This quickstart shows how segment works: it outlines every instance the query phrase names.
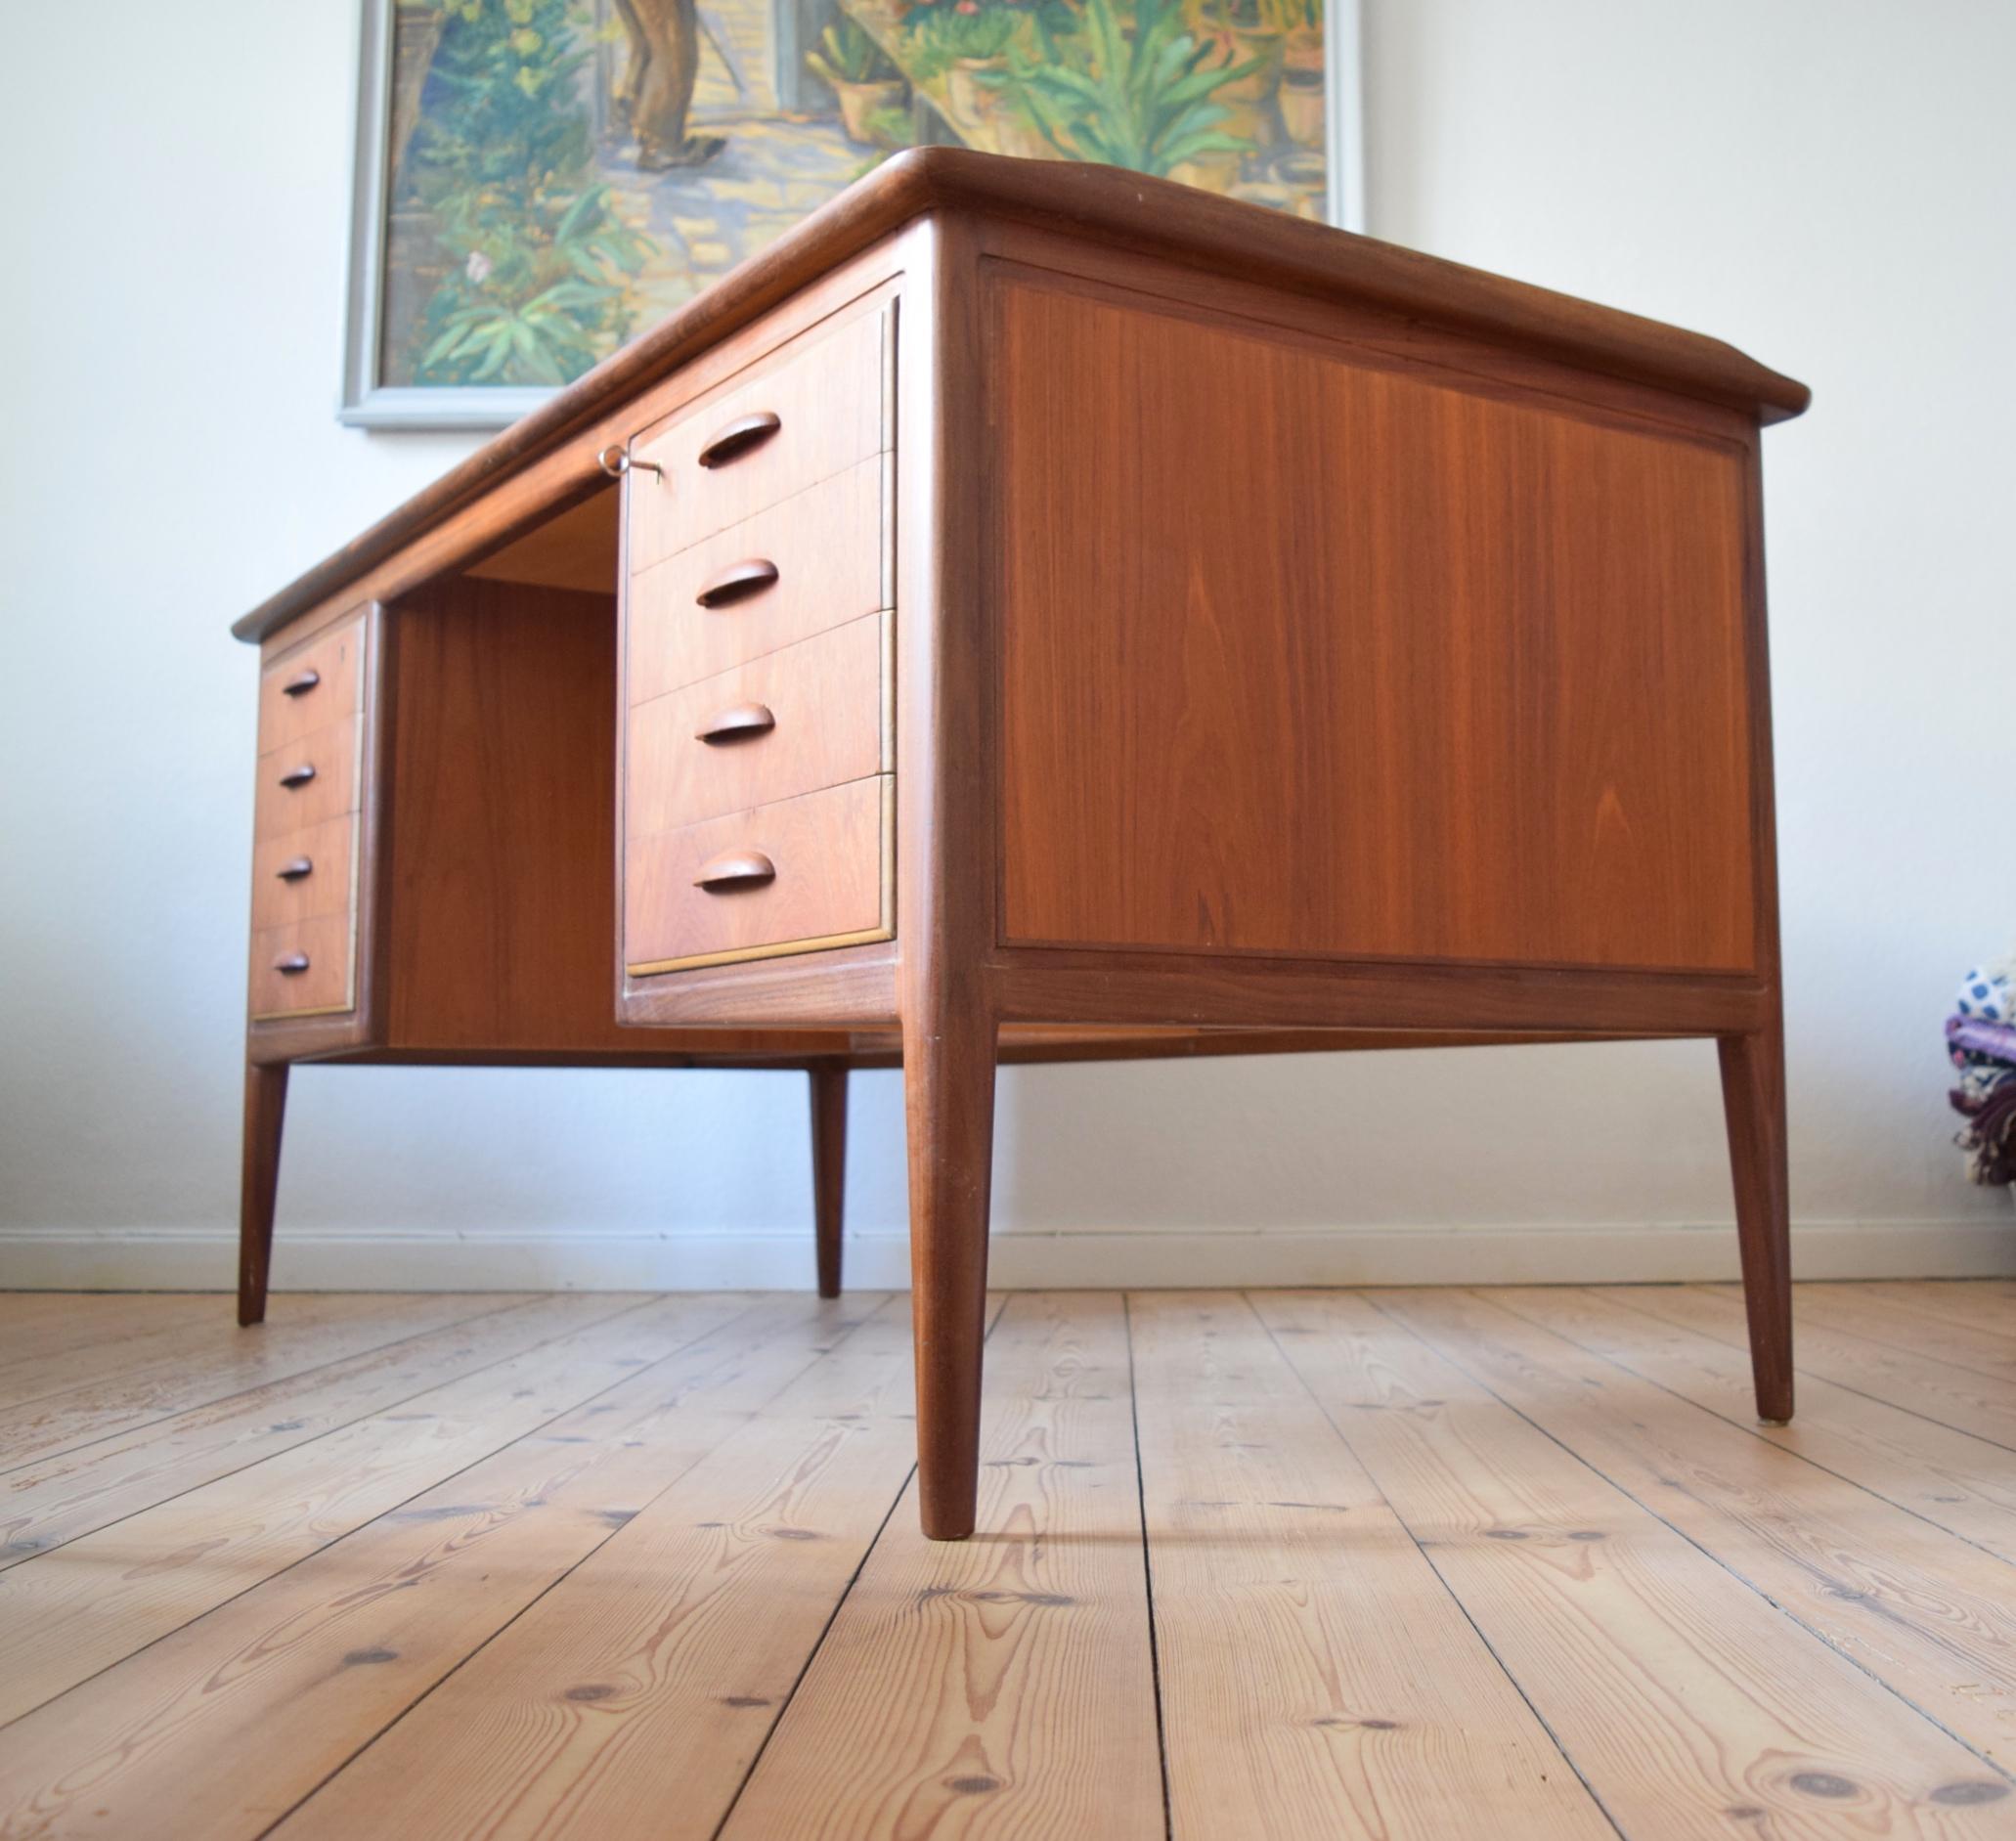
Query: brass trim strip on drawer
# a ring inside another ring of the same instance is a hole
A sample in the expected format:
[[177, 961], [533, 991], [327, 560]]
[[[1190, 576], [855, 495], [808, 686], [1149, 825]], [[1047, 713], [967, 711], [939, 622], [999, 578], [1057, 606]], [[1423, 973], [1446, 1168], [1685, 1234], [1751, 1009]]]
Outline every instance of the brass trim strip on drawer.
[[732, 949], [626, 966], [627, 975], [651, 976], [680, 970], [804, 954], [894, 939], [894, 931], [887, 925], [857, 932]]

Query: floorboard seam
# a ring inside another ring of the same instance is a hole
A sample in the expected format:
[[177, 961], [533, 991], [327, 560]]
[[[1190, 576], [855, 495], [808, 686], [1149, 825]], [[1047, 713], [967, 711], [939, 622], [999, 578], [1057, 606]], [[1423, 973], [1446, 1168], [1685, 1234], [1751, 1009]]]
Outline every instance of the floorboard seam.
[[1383, 1316], [1438, 1359], [1447, 1363], [1600, 1480], [1658, 1521], [1792, 1624], [1862, 1673], [1869, 1681], [2001, 1776], [2016, 1782], [2016, 1774], [2000, 1765], [1862, 1661], [1686, 1530], [1532, 1418], [1455, 1358], [1448, 1355], [1412, 1327], [1375, 1304]]
[[1145, 1496], [1145, 1467], [1140, 1444], [1139, 1398], [1131, 1322], [1131, 1293], [1121, 1293], [1121, 1302], [1127, 1345], [1130, 1421], [1136, 1471], [1138, 1512], [1141, 1531], [1149, 1645], [1165, 1841], [1174, 1841], [1173, 1811], [1155, 1604], [1153, 1562]]
[[[391, 1412], [440, 1388], [474, 1379], [492, 1369], [521, 1358], [570, 1337], [609, 1326], [622, 1317], [650, 1307], [658, 1299], [650, 1298], [612, 1312], [607, 1316], [592, 1319], [530, 1343], [468, 1370], [418, 1385], [413, 1392], [379, 1404], [330, 1425], [307, 1439], [266, 1453], [127, 1512], [0, 1566], [1, 1573], [58, 1552], [77, 1540], [88, 1538], [132, 1518], [277, 1458], [305, 1449], [351, 1426]], [[461, 1327], [450, 1324], [443, 1333]], [[366, 1355], [381, 1352], [373, 1350], [361, 1352]], [[188, 1410], [196, 1413], [205, 1409], [198, 1407]], [[317, 1372], [309, 1369], [304, 1376]]]
[[[698, 1342], [730, 1327], [749, 1312], [745, 1312], [669, 1351], [646, 1368], [634, 1370], [611, 1381], [607, 1385], [573, 1402], [548, 1420], [528, 1428], [510, 1440], [431, 1480], [363, 1523], [298, 1556], [292, 1561], [213, 1604], [170, 1629], [161, 1632], [126, 1655], [69, 1685], [59, 1693], [0, 1723], [0, 1731], [33, 1715], [171, 1638], [186, 1629], [288, 1573], [400, 1511], [409, 1503], [450, 1482], [515, 1444], [535, 1435], [546, 1426], [580, 1410], [612, 1389], [625, 1384], [688, 1351]], [[752, 1302], [749, 1311], [758, 1307]]]
[[[1625, 1830], [1556, 1731], [1490, 1640], [1401, 1512], [1386, 1495], [1378, 1478], [1260, 1313], [1245, 1292], [1240, 1294], [1275, 1349], [1336, 1436], [1363, 1469], [1399, 1526], [1468, 1623], [1490, 1657], [1527, 1708], [1620, 1841], [1628, 1841]], [[1363, 1290], [1344, 1293], [1371, 1302]]]
[[[1546, 1334], [1552, 1335], [1680, 1401], [1717, 1419], [1767, 1445], [1924, 1522], [1942, 1534], [1969, 1545], [1987, 1556], [2016, 1566], [2010, 1557], [1931, 1517], [1916, 1509], [1820, 1462], [1809, 1452], [1797, 1451], [1767, 1436], [1757, 1425], [1698, 1400], [1646, 1374], [1605, 1350], [1584, 1343], [1553, 1325], [1528, 1316], [1501, 1298], [1493, 1296], [1488, 1289], [1471, 1290], [1466, 1293]], [[1955, 1436], [1974, 1436], [1956, 1430]]]
[[[1814, 1377], [1850, 1392], [1968, 1437], [1976, 1438], [1998, 1449], [2016, 1453], [2016, 1446], [1964, 1426], [1955, 1425], [1918, 1408], [1909, 1406], [1830, 1376], [1815, 1373]], [[1607, 1291], [1603, 1295], [1605, 1301], [1614, 1301], [1671, 1329], [1676, 1328], [1702, 1336], [1747, 1354], [1747, 1343], [1728, 1339], [1695, 1330], [1691, 1326], [1662, 1316], [1657, 1312], [1628, 1303], [1623, 1298], [1613, 1298]], [[1835, 1335], [1845, 1334], [1840, 1332], [1830, 1332]]]
[[[798, 1693], [894, 1515], [902, 1503], [917, 1469], [914, 1463], [907, 1470], [885, 1512], [836, 1600], [775, 1714], [711, 1835], [711, 1841], [720, 1841]], [[984, 1348], [1008, 1307], [1005, 1295], [986, 1326], [982, 1339]]]
[[[523, 1306], [525, 1300], [520, 1298], [403, 1336], [399, 1336], [286, 1374], [270, 1378], [258, 1383], [177, 1408], [154, 1419], [143, 1421], [73, 1444], [43, 1452], [15, 1464], [0, 1464], [0, 1477], [55, 1458], [72, 1455], [112, 1438], [146, 1430], [187, 1413], [200, 1411], [257, 1391], [262, 1387], [296, 1379], [442, 1331], [451, 1330]], [[82, 1391], [93, 1382], [85, 1384], [44, 1397], [61, 1398], [63, 1392]]]
[[[287, 1820], [353, 1764], [375, 1743], [413, 1713], [437, 1691], [445, 1686], [467, 1665], [539, 1604], [548, 1596], [561, 1585], [577, 1570], [621, 1534], [623, 1528], [637, 1517], [635, 1513], [621, 1525], [614, 1527], [571, 1564], [555, 1576], [507, 1619], [487, 1635], [411, 1701], [368, 1737], [270, 1823], [253, 1837], [251, 1841], [263, 1841], [263, 1837], [272, 1833]], [[636, 1513], [640, 1514], [681, 1481], [695, 1468], [722, 1447], [718, 1445], [695, 1455], [691, 1462], [671, 1478], [643, 1504]], [[838, 1340], [813, 1358], [813, 1362], [824, 1358], [864, 1325], [876, 1312], [871, 1311], [857, 1323], [845, 1330]], [[793, 1384], [814, 1364], [809, 1361], [806, 1368], [779, 1386], [778, 1394]], [[741, 1320], [739, 1316], [706, 1334], [710, 1336], [719, 1334]], [[660, 1360], [670, 1360], [695, 1345], [689, 1342]], [[646, 1369], [636, 1371], [611, 1385], [617, 1385], [650, 1371]], [[723, 1444], [726, 1443], [735, 1434], [731, 1431], [723, 1435]], [[578, 1407], [569, 1407], [567, 1413], [577, 1411]], [[756, 1302], [752, 1301], [749, 1310], [757, 1308]], [[668, 1294], [660, 1294], [659, 1301]], [[599, 1397], [592, 1394], [589, 1399]]]

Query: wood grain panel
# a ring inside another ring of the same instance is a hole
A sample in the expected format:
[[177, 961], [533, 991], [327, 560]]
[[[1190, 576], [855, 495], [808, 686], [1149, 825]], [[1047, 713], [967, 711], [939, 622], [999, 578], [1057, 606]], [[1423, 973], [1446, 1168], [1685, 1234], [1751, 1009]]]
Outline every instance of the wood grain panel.
[[[345, 813], [300, 831], [282, 833], [255, 845], [252, 877], [252, 919], [254, 929], [309, 920], [324, 915], [348, 915], [353, 903], [357, 824], [354, 813]], [[297, 868], [304, 860], [309, 866], [306, 874], [283, 877], [281, 870]]]
[[[327, 723], [258, 756], [253, 835], [257, 841], [306, 829], [358, 809], [360, 718], [354, 714]], [[293, 785], [285, 782], [302, 768], [312, 768], [312, 777]]]
[[[887, 543], [884, 461], [875, 456], [630, 578], [627, 613], [625, 701], [640, 703], [889, 605], [884, 564]], [[774, 563], [778, 577], [768, 589], [727, 605], [703, 608], [696, 599], [702, 589], [738, 562], [757, 558]]]
[[1013, 1297], [987, 1339], [990, 1399], [978, 1523], [991, 1538], [956, 1544], [927, 1542], [918, 1528], [915, 1479], [885, 1527], [736, 1805], [722, 1841], [829, 1841], [898, 1832], [936, 1836], [1098, 1836], [1103, 1841], [1161, 1841], [1163, 1831], [1123, 1303], [1118, 1295], [1047, 1293]]
[[338, 719], [358, 713], [361, 703], [368, 623], [361, 616], [347, 620], [320, 634], [306, 643], [277, 653], [262, 664], [259, 689], [258, 745], [261, 752], [285, 747]]
[[[808, 333], [671, 418], [644, 430], [632, 444], [633, 468], [626, 480], [628, 565], [632, 574], [843, 471], [889, 446], [886, 405], [890, 307], [880, 307]], [[754, 413], [775, 415], [779, 426], [769, 439], [711, 467], [700, 462], [700, 453], [722, 430]]]
[[[893, 765], [885, 756], [884, 685], [888, 616], [872, 615], [630, 710], [624, 818], [630, 835], [643, 837], [706, 818], [873, 776]], [[760, 706], [774, 722], [769, 730], [713, 742], [696, 738], [721, 714], [748, 705]]]
[[[838, 942], [888, 937], [889, 907], [885, 860], [889, 776], [879, 776], [628, 842], [625, 887], [627, 966], [633, 976], [671, 969], [674, 963], [805, 942]], [[717, 893], [694, 886], [704, 865], [727, 853], [759, 852], [775, 866], [774, 881]]]
[[463, 571], [470, 577], [610, 594], [619, 591], [621, 492], [613, 482], [577, 504], [550, 517]]
[[1031, 942], [1736, 971], [1755, 964], [1748, 709], [1745, 695], [1743, 453], [1738, 447], [1639, 431], [1351, 362], [1349, 348], [1232, 322], [1151, 310], [1134, 297], [1002, 279], [995, 283], [1005, 938]]
[[389, 905], [386, 955], [391, 1046], [429, 1049], [636, 1050], [643, 1045], [614, 1020], [616, 625], [612, 597], [505, 582], [453, 579], [397, 604]]
[[1331, 1841], [1339, 1836], [1434, 1841], [1465, 1834], [1526, 1841], [1609, 1837], [1611, 1828], [1354, 1455], [1318, 1408], [1238, 1293], [1131, 1293], [1130, 1298], [1143, 1487], [1167, 1745], [1172, 1834], [1180, 1841]]
[[[1929, 1721], [1901, 1719], [1899, 1699], [1861, 1668], [1798, 1627], [1716, 1559], [1604, 1480], [1600, 1474], [1358, 1296], [1256, 1293], [1254, 1304], [1332, 1419], [1347, 1425], [1354, 1451], [1624, 1834], [1726, 1833], [1736, 1820], [1770, 1835], [1831, 1841], [1845, 1832], [1934, 1837], [2007, 1833], [2007, 1787], [1975, 1753]], [[1675, 1811], [1696, 1812], [1676, 1830]]]

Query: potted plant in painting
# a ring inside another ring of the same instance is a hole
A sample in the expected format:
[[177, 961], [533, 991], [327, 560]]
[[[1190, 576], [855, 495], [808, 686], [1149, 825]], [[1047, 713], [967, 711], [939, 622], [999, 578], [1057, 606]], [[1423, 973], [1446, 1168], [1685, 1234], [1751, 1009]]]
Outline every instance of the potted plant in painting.
[[1261, 144], [1273, 139], [1274, 127], [1269, 107], [1281, 78], [1285, 36], [1278, 0], [1223, 0], [1215, 32], [1210, 34], [1217, 46], [1216, 61], [1229, 72], [1238, 69], [1212, 99], [1228, 111], [1224, 132], [1244, 140]]
[[853, 19], [843, 16], [838, 22], [825, 27], [820, 48], [807, 54], [807, 65], [833, 89], [839, 105], [843, 126], [850, 140], [861, 145], [880, 145], [876, 124], [885, 111], [900, 108], [906, 85], [869, 34]]
[[986, 131], [991, 122], [997, 100], [997, 88], [989, 79], [1003, 71], [1006, 54], [1030, 25], [1030, 15], [1013, 4], [976, 0], [927, 0], [910, 15], [911, 43], [916, 47], [915, 73], [926, 82], [942, 74], [947, 108], [962, 125]]
[[1277, 100], [1283, 125], [1289, 139], [1300, 148], [1317, 148], [1324, 141], [1326, 71], [1321, 0], [1269, 0], [1283, 30], [1282, 68]]

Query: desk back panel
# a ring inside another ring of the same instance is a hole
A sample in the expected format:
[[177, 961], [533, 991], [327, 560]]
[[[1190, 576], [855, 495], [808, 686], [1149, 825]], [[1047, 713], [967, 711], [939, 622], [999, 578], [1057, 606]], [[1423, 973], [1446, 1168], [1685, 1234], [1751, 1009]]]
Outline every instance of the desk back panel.
[[992, 419], [1000, 438], [995, 490], [1003, 940], [1019, 943], [1738, 972], [1755, 968], [1757, 930], [1746, 638], [1747, 451], [1741, 442], [1660, 421], [1430, 370], [1238, 319], [1158, 310], [1147, 297], [1040, 281], [1024, 272], [992, 282]]
[[458, 576], [404, 597], [389, 610], [395, 729], [389, 788], [390, 877], [383, 967], [387, 982], [388, 1048], [395, 1050], [634, 1051], [641, 1045], [614, 1018], [616, 596], [522, 583]]

